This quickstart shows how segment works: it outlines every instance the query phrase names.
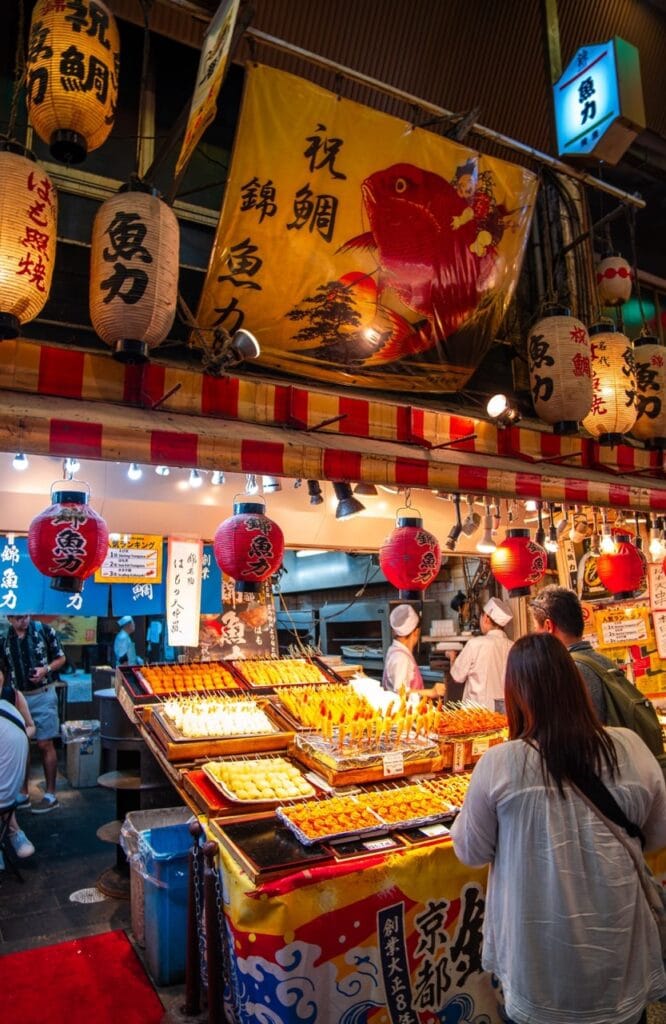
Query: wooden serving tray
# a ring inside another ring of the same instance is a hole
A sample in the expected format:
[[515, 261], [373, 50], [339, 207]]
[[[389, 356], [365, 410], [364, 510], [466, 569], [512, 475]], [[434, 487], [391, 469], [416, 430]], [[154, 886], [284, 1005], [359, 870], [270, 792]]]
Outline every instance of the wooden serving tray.
[[506, 736], [500, 731], [490, 734], [482, 734], [472, 737], [452, 739], [439, 739], [439, 748], [444, 770], [461, 771], [476, 764], [484, 752], [492, 746], [504, 742]]
[[230, 737], [180, 737], [165, 715], [157, 708], [153, 706], [149, 719], [144, 721], [169, 761], [190, 761], [197, 759], [272, 751], [286, 751], [293, 739], [294, 733], [287, 731]]
[[335, 787], [385, 781], [411, 775], [435, 773], [446, 769], [441, 756], [410, 760], [404, 762], [402, 771], [398, 773], [385, 774], [383, 764], [379, 762], [376, 766], [338, 770], [327, 765], [300, 748], [293, 746], [290, 750], [290, 755], [306, 767], [313, 771], [326, 781], [331, 786]]

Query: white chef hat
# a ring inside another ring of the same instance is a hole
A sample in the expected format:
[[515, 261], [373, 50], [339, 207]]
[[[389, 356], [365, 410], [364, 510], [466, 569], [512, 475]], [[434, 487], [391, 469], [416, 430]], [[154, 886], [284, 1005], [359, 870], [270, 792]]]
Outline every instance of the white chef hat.
[[118, 626], [121, 627], [125, 625], [133, 622], [133, 617], [129, 615], [123, 615], [118, 621]]
[[494, 597], [487, 601], [483, 608], [483, 610], [491, 619], [495, 624], [501, 627], [505, 626], [512, 620], [513, 616], [509, 606], [506, 602]]
[[390, 615], [390, 623], [393, 633], [397, 636], [401, 637], [408, 636], [419, 624], [419, 617], [417, 612], [411, 605], [405, 604], [400, 604], [393, 609]]

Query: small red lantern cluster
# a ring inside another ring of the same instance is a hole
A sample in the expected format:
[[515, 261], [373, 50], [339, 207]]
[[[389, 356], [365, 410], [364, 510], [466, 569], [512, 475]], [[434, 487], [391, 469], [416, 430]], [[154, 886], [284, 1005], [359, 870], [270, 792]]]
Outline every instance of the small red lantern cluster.
[[105, 521], [88, 504], [89, 492], [69, 489], [52, 491], [52, 504], [32, 520], [28, 534], [28, 552], [33, 563], [42, 574], [52, 578], [51, 587], [56, 590], [76, 594], [82, 590], [84, 580], [93, 574], [103, 563], [108, 550], [108, 531]]
[[236, 581], [236, 589], [241, 592], [258, 592], [261, 584], [278, 570], [282, 561], [284, 550], [284, 536], [279, 526], [265, 515], [265, 506], [258, 502], [235, 502], [233, 506], [234, 514], [217, 528], [214, 538], [214, 555], [221, 570]]
[[379, 564], [382, 571], [391, 584], [399, 589], [400, 599], [417, 600], [439, 572], [441, 561], [440, 547], [435, 536], [424, 529], [422, 519], [418, 517], [398, 517], [396, 527], [379, 550]]
[[507, 589], [510, 597], [527, 596], [530, 591], [530, 587], [542, 578], [547, 568], [547, 553], [543, 547], [532, 540], [528, 529], [509, 529], [504, 540], [491, 555], [491, 569], [496, 580]]
[[602, 553], [597, 560], [597, 574], [604, 587], [617, 599], [628, 599], [643, 591], [647, 569], [645, 557], [641, 551], [633, 544], [630, 535], [626, 533], [617, 533], [614, 538], [618, 549], [614, 552]]

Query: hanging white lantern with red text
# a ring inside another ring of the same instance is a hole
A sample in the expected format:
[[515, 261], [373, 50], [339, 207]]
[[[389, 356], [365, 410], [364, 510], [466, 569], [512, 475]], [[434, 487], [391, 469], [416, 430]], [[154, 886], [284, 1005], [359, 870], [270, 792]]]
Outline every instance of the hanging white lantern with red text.
[[624, 304], [631, 297], [632, 285], [632, 268], [626, 260], [619, 256], [611, 256], [601, 260], [597, 265], [596, 270], [597, 291], [601, 306], [616, 306]]
[[579, 422], [589, 412], [592, 402], [592, 386], [589, 339], [587, 330], [583, 323], [572, 316], [568, 308], [557, 306], [547, 307], [543, 317], [538, 320], [530, 330], [527, 345], [530, 385], [534, 407], [539, 418], [553, 426], [554, 433], [560, 435], [577, 433]]
[[51, 287], [56, 251], [57, 201], [56, 191], [49, 177], [40, 164], [24, 155], [24, 149], [16, 143], [0, 143], [0, 301], [0, 339], [16, 338], [20, 331], [20, 326], [35, 318], [46, 304]]
[[88, 490], [75, 489], [75, 485], [60, 482], [53, 485], [50, 506], [32, 520], [28, 533], [28, 552], [33, 563], [41, 573], [51, 578], [51, 587], [56, 590], [71, 593], [81, 592], [84, 581], [102, 565], [108, 550], [108, 532], [105, 520], [90, 507]]
[[632, 430], [632, 436], [644, 442], [647, 448], [662, 449], [666, 448], [666, 348], [659, 343], [656, 337], [642, 336], [634, 341], [634, 352], [637, 388], [636, 406], [637, 410], [637, 418]]
[[281, 528], [265, 514], [265, 505], [258, 501], [234, 501], [232, 516], [219, 525], [214, 536], [213, 548], [216, 561], [222, 571], [236, 581], [235, 589], [241, 592], [258, 592], [261, 583], [277, 572], [282, 562], [284, 551], [284, 537]]
[[583, 426], [600, 444], [617, 445], [622, 441], [623, 436], [632, 430], [637, 416], [635, 363], [632, 343], [610, 322], [599, 322], [590, 327], [591, 364], [593, 389], [593, 399], [590, 411], [583, 421]]
[[29, 119], [38, 136], [47, 144], [54, 159], [69, 164], [81, 163], [88, 153], [104, 144], [113, 126], [117, 105], [120, 52], [119, 33], [115, 19], [102, 0], [37, 0], [32, 14], [26, 64], [26, 90]]
[[441, 556], [439, 544], [435, 536], [424, 529], [422, 519], [411, 510], [412, 514], [408, 516], [398, 516], [395, 529], [379, 549], [379, 567], [392, 585], [399, 589], [400, 599], [411, 600], [418, 599], [437, 575], [441, 565]]
[[179, 224], [171, 208], [149, 189], [134, 182], [99, 207], [93, 224], [90, 281], [90, 314], [95, 331], [113, 350], [114, 358], [127, 363], [145, 363], [150, 350], [165, 340], [172, 326], [176, 311], [179, 264]]

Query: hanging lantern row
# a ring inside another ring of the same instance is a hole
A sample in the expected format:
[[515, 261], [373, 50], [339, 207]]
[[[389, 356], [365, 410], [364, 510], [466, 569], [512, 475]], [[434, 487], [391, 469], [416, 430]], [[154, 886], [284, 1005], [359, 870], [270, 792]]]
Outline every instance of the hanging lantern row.
[[634, 341], [634, 354], [636, 381], [636, 401], [637, 417], [631, 433], [634, 437], [644, 442], [647, 448], [666, 449], [666, 378], [666, 350], [655, 337], [644, 336]]
[[408, 516], [398, 516], [395, 529], [380, 548], [379, 555], [380, 568], [390, 583], [397, 588], [401, 599], [410, 600], [418, 599], [437, 575], [441, 565], [441, 556], [439, 543], [433, 534], [424, 529], [422, 519], [411, 509]]
[[543, 317], [535, 323], [530, 332], [528, 342], [528, 360], [531, 391], [535, 410], [539, 418], [553, 427], [554, 433], [561, 435], [576, 433], [579, 428], [579, 422], [590, 410], [593, 395], [590, 361], [590, 343], [587, 329], [582, 322], [571, 316], [569, 308], [552, 306], [547, 308]]
[[257, 501], [233, 501], [233, 515], [218, 526], [214, 538], [213, 546], [215, 559], [222, 572], [234, 579], [236, 591], [254, 593], [260, 589], [261, 583], [277, 572], [281, 565], [284, 552], [284, 537], [281, 528], [265, 514], [265, 504]]
[[38, 136], [47, 144], [54, 159], [69, 164], [81, 163], [88, 153], [100, 147], [106, 140], [113, 126], [117, 104], [120, 51], [119, 35], [115, 19], [102, 0], [79, 0], [75, 3], [58, 3], [53, 0], [37, 0], [32, 15], [26, 65], [27, 104], [30, 121]]
[[593, 395], [592, 405], [588, 414], [583, 420], [583, 427], [602, 444], [616, 445], [621, 442], [623, 435], [630, 432], [637, 417], [636, 398], [636, 379], [633, 347], [628, 338], [611, 323], [601, 322], [590, 327], [591, 360]]
[[114, 357], [122, 362], [144, 363], [151, 349], [165, 340], [172, 326], [176, 311], [179, 265], [179, 226], [175, 214], [152, 190], [137, 180], [103, 203], [95, 217], [92, 235], [90, 285], [90, 315], [95, 331], [113, 350]]
[[28, 548], [29, 556], [36, 567], [43, 575], [52, 578], [51, 587], [58, 591], [69, 593], [79, 593], [82, 589], [84, 581], [102, 566], [108, 550], [108, 531], [105, 520], [89, 506], [89, 494], [87, 490], [76, 490], [59, 483], [52, 487], [51, 505], [33, 519], [28, 530]]

